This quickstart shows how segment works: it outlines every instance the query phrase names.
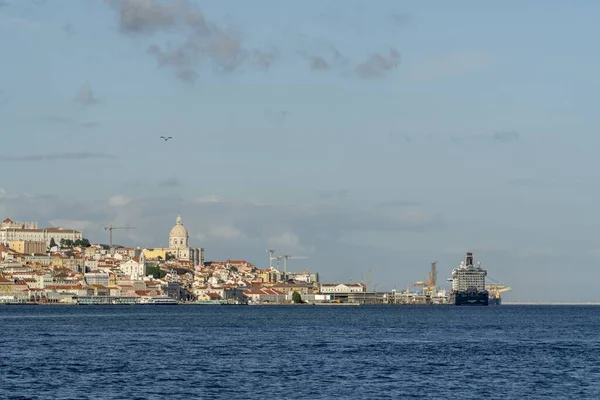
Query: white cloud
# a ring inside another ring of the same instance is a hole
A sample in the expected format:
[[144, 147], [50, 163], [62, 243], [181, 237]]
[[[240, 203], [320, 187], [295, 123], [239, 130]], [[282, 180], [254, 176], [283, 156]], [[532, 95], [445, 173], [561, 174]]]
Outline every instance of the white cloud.
[[74, 229], [84, 231], [88, 228], [95, 225], [97, 225], [92, 222], [87, 220], [82, 220], [60, 219], [56, 219], [48, 221], [54, 227], [58, 227], [70, 229]]
[[131, 199], [127, 197], [120, 195], [115, 195], [110, 198], [108, 202], [110, 206], [117, 207], [121, 207], [126, 205], [130, 203]]
[[298, 235], [290, 232], [285, 232], [278, 235], [275, 235], [268, 238], [268, 244], [271, 246], [282, 246], [295, 247], [299, 246], [300, 242]]
[[300, 237], [296, 234], [292, 232], [287, 231], [268, 237], [267, 242], [269, 248], [273, 248], [278, 249], [286, 253], [292, 253], [292, 255], [299, 255], [310, 254], [315, 252], [315, 246], [310, 246], [304, 245], [301, 241]]
[[244, 238], [245, 236], [240, 230], [230, 226], [217, 226], [209, 230], [209, 235], [216, 238], [229, 239]]

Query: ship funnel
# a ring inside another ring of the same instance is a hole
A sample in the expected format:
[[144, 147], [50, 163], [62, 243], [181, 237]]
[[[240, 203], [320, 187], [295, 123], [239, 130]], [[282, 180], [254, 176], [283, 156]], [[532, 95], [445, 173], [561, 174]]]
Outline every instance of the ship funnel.
[[466, 257], [466, 265], [468, 266], [472, 266], [473, 264], [473, 253], [471, 252], [467, 252]]

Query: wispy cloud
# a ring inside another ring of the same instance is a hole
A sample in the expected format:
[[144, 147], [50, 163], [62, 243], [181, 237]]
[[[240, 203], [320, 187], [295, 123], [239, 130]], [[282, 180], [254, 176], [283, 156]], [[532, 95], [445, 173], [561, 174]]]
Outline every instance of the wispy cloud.
[[86, 84], [81, 87], [75, 98], [75, 101], [82, 105], [86, 106], [90, 106], [98, 103], [99, 99], [95, 97], [92, 89], [89, 84]]
[[63, 153], [59, 153], [37, 154], [16, 156], [8, 155], [0, 157], [0, 162], [37, 162], [44, 161], [67, 160], [76, 160], [99, 159], [116, 159], [116, 156], [104, 153], [84, 152], [67, 152]]
[[496, 132], [492, 135], [492, 139], [497, 142], [502, 142], [504, 143], [518, 140], [520, 136], [518, 132], [514, 131], [504, 131], [502, 132]]
[[277, 48], [274, 47], [268, 50], [262, 50], [258, 49], [253, 51], [253, 55], [254, 59], [258, 66], [266, 70], [268, 70], [276, 61], [280, 54]]
[[327, 71], [333, 69], [334, 67], [339, 68], [344, 67], [348, 64], [348, 60], [336, 47], [331, 45], [324, 53], [328, 53], [327, 55], [319, 54], [314, 54], [311, 52], [303, 51], [298, 53], [303, 57], [309, 61], [310, 69], [313, 71]]
[[[199, 69], [208, 62], [217, 71], [228, 73], [239, 70], [242, 65], [253, 65], [264, 70], [269, 70], [280, 56], [280, 49], [273, 46], [269, 48], [251, 48], [244, 42], [242, 33], [207, 19], [201, 9], [191, 1], [185, 0], [160, 2], [156, 0], [105, 0], [118, 14], [118, 29], [123, 35], [152, 37], [159, 33], [177, 33], [187, 39], [179, 42], [170, 41], [165, 44], [152, 44], [147, 49], [147, 53], [154, 58], [159, 66], [171, 69], [179, 80], [192, 85], [200, 76]], [[372, 78], [381, 77], [396, 68], [400, 61], [400, 53], [395, 49], [391, 49], [389, 54], [375, 53], [370, 55], [354, 69], [360, 78]], [[335, 66], [347, 66], [348, 60], [332, 45], [329, 50], [331, 54], [327, 55], [310, 52], [300, 53], [310, 61], [310, 69], [314, 71], [329, 71]], [[393, 19], [398, 23], [404, 18], [398, 13]]]
[[158, 186], [161, 187], [178, 187], [182, 186], [182, 182], [178, 179], [174, 177], [173, 177], [158, 182]]
[[357, 66], [356, 71], [359, 77], [364, 78], [379, 78], [394, 70], [398, 67], [401, 58], [400, 54], [396, 49], [391, 48], [388, 55], [380, 53], [371, 54], [366, 60]]
[[394, 25], [399, 26], [404, 26], [408, 24], [412, 21], [412, 17], [408, 14], [402, 13], [397, 13], [395, 12], [391, 14], [391, 19]]
[[115, 195], [108, 199], [108, 204], [113, 207], [122, 207], [130, 203], [132, 199], [126, 196], [120, 195]]
[[311, 65], [310, 67], [312, 71], [329, 70], [330, 66], [329, 62], [322, 57], [320, 56], [312, 56], [311, 59]]
[[140, 1], [136, 0], [104, 0], [119, 12], [119, 29], [123, 34], [132, 35], [152, 35], [159, 32], [180, 32], [188, 38], [183, 42], [173, 45], [160, 46], [156, 44], [152, 45], [148, 48], [148, 53], [154, 57], [160, 66], [172, 68], [179, 79], [187, 83], [193, 83], [198, 77], [197, 70], [203, 60], [210, 60], [219, 71], [230, 72], [235, 70], [247, 61], [254, 61], [255, 65], [261, 68], [268, 69], [275, 61], [278, 54], [277, 50], [273, 48], [265, 50], [247, 48], [243, 42], [243, 35], [229, 28], [225, 28], [214, 22], [207, 20], [201, 10], [194, 4], [187, 0], [183, 0], [167, 3], [161, 3], [155, 0]]
[[63, 25], [63, 31], [66, 35], [70, 37], [74, 35], [75, 33], [75, 31], [71, 23], [69, 22], [68, 22]]
[[269, 119], [278, 122], [284, 122], [286, 119], [289, 113], [287, 110], [279, 110], [265, 109], [265, 117]]

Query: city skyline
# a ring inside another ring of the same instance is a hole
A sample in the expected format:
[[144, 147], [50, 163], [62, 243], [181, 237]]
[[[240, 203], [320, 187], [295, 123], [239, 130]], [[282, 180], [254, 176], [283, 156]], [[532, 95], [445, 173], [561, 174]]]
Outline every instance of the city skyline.
[[[593, 107], [600, 56], [590, 50], [599, 4], [541, 1], [488, 4], [472, 1], [445, 3], [344, 1], [285, 3], [273, 1], [177, 2], [103, 1], [11, 2], [0, 9], [0, 44], [9, 63], [0, 75], [0, 118], [5, 152], [0, 159], [5, 176], [0, 186], [0, 217], [83, 230], [92, 242], [108, 243], [107, 225], [132, 225], [137, 229], [115, 233], [114, 243], [163, 247], [178, 213], [190, 233], [190, 246], [205, 248], [207, 260], [246, 259], [264, 267], [268, 260], [266, 249], [310, 258], [301, 262], [330, 281], [359, 280], [369, 269], [383, 291], [425, 279], [431, 261], [439, 260], [440, 280], [448, 276], [470, 250], [492, 277], [513, 287], [506, 299], [524, 301], [598, 301], [592, 277], [600, 258], [595, 234], [600, 221], [595, 212], [597, 168], [594, 151], [600, 140], [594, 133], [599, 121]], [[577, 268], [577, 273], [565, 274], [565, 267]]]

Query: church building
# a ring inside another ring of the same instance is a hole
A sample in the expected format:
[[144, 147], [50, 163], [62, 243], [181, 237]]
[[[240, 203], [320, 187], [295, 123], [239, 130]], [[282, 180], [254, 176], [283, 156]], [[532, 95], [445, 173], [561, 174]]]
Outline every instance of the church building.
[[179, 260], [190, 261], [195, 266], [204, 264], [204, 248], [191, 248], [189, 245], [189, 233], [182, 223], [182, 219], [179, 214], [176, 223], [171, 230], [169, 236], [169, 247], [167, 251], [170, 255]]

